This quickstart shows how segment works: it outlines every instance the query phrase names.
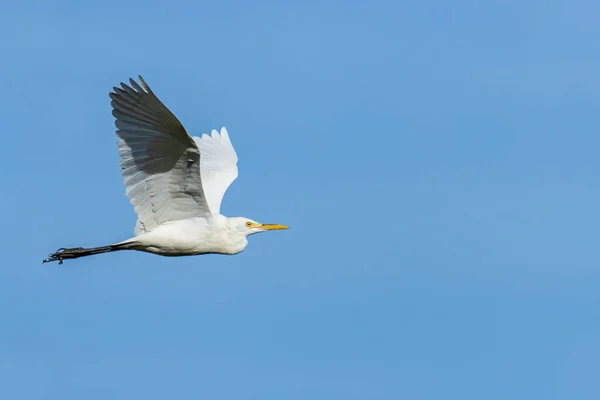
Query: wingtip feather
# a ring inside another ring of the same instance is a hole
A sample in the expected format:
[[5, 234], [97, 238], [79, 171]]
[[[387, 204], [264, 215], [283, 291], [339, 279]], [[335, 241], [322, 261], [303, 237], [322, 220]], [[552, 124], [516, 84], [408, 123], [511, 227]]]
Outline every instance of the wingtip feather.
[[131, 85], [134, 89], [135, 91], [139, 92], [143, 92], [144, 90], [133, 78], [129, 78], [129, 81]]
[[151, 93], [152, 93], [152, 91], [149, 86], [146, 82], [141, 75], [138, 75], [138, 78], [142, 87], [143, 87], [146, 92]]
[[220, 134], [223, 139], [229, 140], [229, 137], [227, 129], [223, 126], [221, 129]]

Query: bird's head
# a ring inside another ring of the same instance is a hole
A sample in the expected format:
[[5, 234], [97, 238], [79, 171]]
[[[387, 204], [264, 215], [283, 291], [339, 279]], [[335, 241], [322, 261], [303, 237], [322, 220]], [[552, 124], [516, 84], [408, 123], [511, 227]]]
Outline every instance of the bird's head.
[[283, 225], [279, 224], [266, 224], [260, 223], [250, 219], [242, 217], [238, 217], [234, 218], [230, 218], [230, 222], [232, 226], [232, 228], [243, 234], [247, 236], [258, 233], [273, 230], [282, 230], [289, 229], [288, 226]]

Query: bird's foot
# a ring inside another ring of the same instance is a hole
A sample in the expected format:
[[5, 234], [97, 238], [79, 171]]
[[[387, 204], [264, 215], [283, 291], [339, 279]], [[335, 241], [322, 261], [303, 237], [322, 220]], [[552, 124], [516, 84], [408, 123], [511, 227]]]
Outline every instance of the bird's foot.
[[58, 249], [55, 253], [51, 254], [48, 259], [43, 260], [43, 263], [51, 262], [55, 261], [59, 261], [59, 265], [62, 264], [64, 259], [76, 258], [80, 256], [86, 250], [80, 247], [78, 248], [62, 248]]

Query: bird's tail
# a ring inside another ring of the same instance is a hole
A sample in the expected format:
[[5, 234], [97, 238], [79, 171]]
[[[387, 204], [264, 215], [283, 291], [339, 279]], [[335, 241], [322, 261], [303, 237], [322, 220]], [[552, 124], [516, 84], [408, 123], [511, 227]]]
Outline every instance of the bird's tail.
[[59, 261], [59, 264], [63, 264], [63, 260], [69, 259], [73, 259], [93, 255], [116, 251], [123, 250], [127, 249], [129, 247], [124, 243], [120, 243], [111, 245], [91, 248], [62, 248], [58, 250], [54, 253], [50, 255], [48, 259], [43, 260], [43, 263], [55, 261]]

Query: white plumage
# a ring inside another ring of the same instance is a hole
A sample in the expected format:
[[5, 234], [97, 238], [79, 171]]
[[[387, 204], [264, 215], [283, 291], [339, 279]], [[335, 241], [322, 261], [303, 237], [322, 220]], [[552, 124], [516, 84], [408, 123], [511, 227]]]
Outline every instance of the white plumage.
[[213, 129], [211, 135], [204, 134], [200, 137], [193, 138], [199, 148], [201, 153], [200, 166], [202, 185], [204, 189], [207, 203], [212, 214], [220, 214], [220, 208], [222, 200], [226, 191], [238, 176], [238, 168], [237, 166], [238, 158], [227, 131], [223, 126], [220, 133]]
[[167, 256], [179, 256], [211, 253], [234, 254], [241, 252], [246, 247], [248, 235], [269, 230], [287, 229], [285, 225], [259, 223], [244, 217], [228, 218], [220, 214], [221, 203], [225, 193], [238, 175], [238, 158], [226, 128], [196, 137], [190, 136], [178, 119], [158, 98], [140, 76], [139, 83], [130, 78], [130, 86], [123, 83], [110, 94], [117, 133], [121, 169], [127, 194], [138, 216], [134, 232], [134, 237], [112, 245], [93, 248], [62, 248], [43, 262], [75, 258], [117, 250], [139, 250]]

